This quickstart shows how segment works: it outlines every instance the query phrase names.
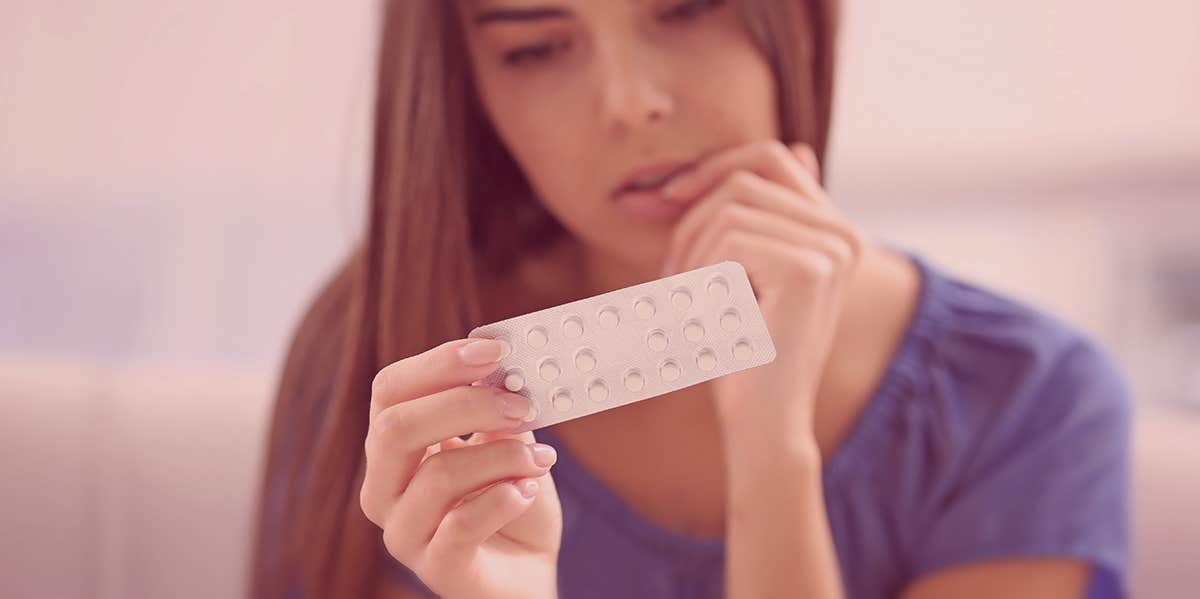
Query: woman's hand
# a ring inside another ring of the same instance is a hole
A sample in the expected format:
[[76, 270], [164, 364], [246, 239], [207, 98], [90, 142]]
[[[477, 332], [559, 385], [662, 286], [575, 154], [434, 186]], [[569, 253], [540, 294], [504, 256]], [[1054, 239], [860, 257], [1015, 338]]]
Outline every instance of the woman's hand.
[[863, 243], [857, 230], [839, 215], [819, 184], [816, 157], [805, 144], [789, 147], [773, 140], [735, 147], [711, 156], [692, 170], [669, 182], [663, 193], [673, 201], [695, 204], [675, 226], [664, 266], [664, 276], [728, 260], [738, 261], [745, 267], [777, 351], [777, 358], [770, 364], [717, 379], [713, 384], [717, 405], [728, 438], [748, 435], [792, 439], [802, 432], [804, 441], [812, 441], [813, 402], [840, 313], [844, 289], [856, 270]]
[[[502, 349], [499, 341], [464, 339], [449, 342], [383, 368], [374, 379], [370, 412], [371, 420], [365, 444], [367, 468], [360, 495], [361, 507], [368, 518], [383, 529], [383, 540], [390, 554], [414, 572], [433, 591], [449, 599], [485, 597], [503, 599], [556, 597], [556, 573], [562, 526], [561, 507], [552, 477], [547, 473], [557, 456], [551, 447], [535, 443], [531, 432], [510, 435], [530, 406], [526, 397], [499, 389], [473, 384], [496, 369]], [[458, 437], [474, 432], [467, 442]]]

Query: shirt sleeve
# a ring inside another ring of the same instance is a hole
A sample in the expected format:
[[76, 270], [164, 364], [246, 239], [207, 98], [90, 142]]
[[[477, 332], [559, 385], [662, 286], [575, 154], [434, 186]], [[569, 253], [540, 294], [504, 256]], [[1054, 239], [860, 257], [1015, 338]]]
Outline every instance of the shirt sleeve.
[[969, 427], [970, 434], [954, 434], [971, 440], [958, 446], [957, 468], [948, 481], [938, 481], [945, 491], [934, 495], [934, 504], [926, 507], [927, 520], [911, 565], [914, 578], [949, 566], [994, 559], [1045, 557], [1083, 560], [1093, 566], [1089, 597], [1123, 597], [1129, 537], [1128, 512], [1130, 403], [1126, 384], [1112, 360], [1091, 342], [1080, 338], [1053, 357], [1036, 380], [1019, 386], [1025, 390], [989, 405], [983, 416], [973, 423], [943, 419], [947, 426]]

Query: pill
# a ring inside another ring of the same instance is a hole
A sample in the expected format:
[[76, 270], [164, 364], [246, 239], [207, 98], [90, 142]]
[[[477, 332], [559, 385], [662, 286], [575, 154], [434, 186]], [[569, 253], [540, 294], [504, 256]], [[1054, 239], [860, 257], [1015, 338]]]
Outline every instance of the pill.
[[590, 383], [588, 387], [588, 394], [591, 399], [598, 402], [606, 399], [608, 395], [608, 390], [603, 381], [597, 380]]
[[679, 290], [671, 293], [671, 302], [674, 307], [679, 310], [684, 310], [690, 307], [692, 302], [691, 294], [684, 290]]
[[564, 336], [568, 339], [576, 339], [582, 336], [583, 332], [583, 325], [580, 319], [573, 317], [563, 322], [563, 328]]
[[664, 381], [671, 382], [679, 378], [681, 372], [679, 367], [674, 361], [666, 361], [660, 368], [660, 376]]
[[635, 308], [635, 313], [639, 318], [644, 320], [653, 317], [655, 313], [655, 308], [653, 303], [651, 300], [643, 298], [635, 303], [634, 310]]
[[576, 369], [583, 373], [590, 372], [595, 367], [596, 363], [595, 356], [589, 351], [585, 350], [578, 353], [575, 358]]
[[741, 319], [737, 312], [733, 311], [729, 311], [722, 315], [721, 320], [721, 328], [728, 332], [734, 332], [741, 326]]
[[522, 429], [550, 426], [615, 407], [673, 392], [724, 375], [771, 362], [777, 354], [765, 327], [746, 273], [735, 264], [724, 262], [512, 318], [473, 329], [469, 337], [497, 339], [503, 362], [493, 374], [475, 384], [492, 384], [500, 392], [520, 395], [531, 404]]
[[647, 339], [650, 349], [657, 352], [664, 351], [668, 345], [668, 339], [664, 332], [658, 330], [651, 332]]
[[618, 325], [620, 321], [617, 309], [609, 307], [601, 310], [598, 317], [599, 323], [603, 328], [612, 329]]
[[572, 406], [572, 400], [568, 391], [564, 390], [559, 390], [554, 393], [551, 403], [556, 410], [563, 412], [570, 410]]
[[625, 384], [626, 388], [632, 391], [640, 391], [644, 386], [644, 379], [640, 372], [636, 371], [631, 371], [625, 375]]
[[516, 392], [523, 388], [525, 383], [524, 378], [519, 372], [510, 372], [505, 376], [504, 385], [506, 389], [512, 392]]
[[557, 379], [560, 373], [560, 370], [556, 362], [552, 360], [546, 360], [541, 365], [539, 369], [539, 373], [542, 379], [549, 382]]
[[729, 294], [729, 289], [727, 283], [722, 279], [718, 278], [710, 282], [707, 287], [709, 294], [718, 299], [725, 299]]
[[540, 327], [537, 327], [530, 330], [527, 335], [527, 341], [532, 348], [539, 349], [545, 346], [548, 341], [548, 337], [544, 329]]

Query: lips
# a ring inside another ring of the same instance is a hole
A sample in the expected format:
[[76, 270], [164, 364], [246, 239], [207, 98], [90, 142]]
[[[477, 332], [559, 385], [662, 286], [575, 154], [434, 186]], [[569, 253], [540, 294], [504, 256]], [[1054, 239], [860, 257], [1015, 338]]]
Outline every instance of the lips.
[[687, 170], [691, 167], [690, 163], [676, 161], [651, 165], [633, 170], [614, 191], [612, 195], [614, 199], [624, 194], [632, 192], [641, 192], [659, 189], [668, 181], [675, 176]]

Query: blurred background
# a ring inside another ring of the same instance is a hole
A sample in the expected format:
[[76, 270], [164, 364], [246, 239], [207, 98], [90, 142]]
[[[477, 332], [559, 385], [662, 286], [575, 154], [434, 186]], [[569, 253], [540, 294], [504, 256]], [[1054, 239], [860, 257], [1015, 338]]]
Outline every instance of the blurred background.
[[[5, 475], [0, 521], [0, 597], [236, 597], [244, 579], [248, 536], [271, 395], [291, 329], [323, 277], [341, 260], [359, 231], [364, 205], [375, 2], [187, 0], [0, 0], [0, 471]], [[836, 200], [872, 235], [915, 251], [964, 277], [1052, 310], [1099, 340], [1120, 358], [1136, 394], [1134, 589], [1137, 597], [1194, 597], [1194, 572], [1200, 564], [1200, 118], [1200, 6], [1195, 0], [1001, 2], [847, 0], [829, 186]]]

